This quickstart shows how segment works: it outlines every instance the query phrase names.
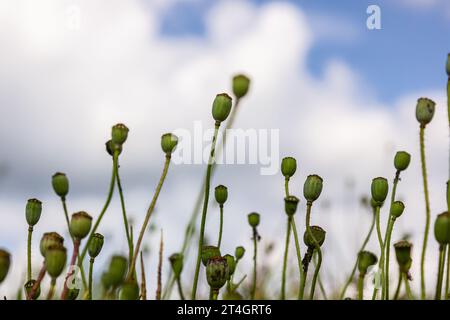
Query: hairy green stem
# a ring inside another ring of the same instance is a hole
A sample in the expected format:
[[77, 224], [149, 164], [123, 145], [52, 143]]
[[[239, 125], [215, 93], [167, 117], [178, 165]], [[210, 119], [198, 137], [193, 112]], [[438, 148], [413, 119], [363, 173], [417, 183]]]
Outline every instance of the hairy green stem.
[[287, 176], [285, 179], [285, 196], [288, 197], [290, 195], [289, 190], [289, 179]]
[[318, 257], [317, 265], [315, 269], [311, 286], [310, 293], [310, 300], [313, 300], [315, 291], [315, 288], [320, 269], [322, 262], [322, 254], [320, 246], [313, 234], [310, 227], [310, 219], [312, 204], [312, 202], [308, 201], [307, 203], [306, 224], [306, 228], [307, 232], [313, 241]]
[[[291, 227], [293, 232], [296, 250], [298, 263], [300, 280], [300, 284], [301, 284], [301, 281], [303, 273], [303, 269], [301, 253], [301, 249], [296, 226], [294, 217], [292, 217], [291, 222]], [[300, 286], [299, 284], [299, 288], [298, 299], [300, 299]]]
[[255, 298], [256, 291], [257, 277], [257, 250], [258, 234], [255, 227], [254, 229], [253, 227], [253, 242], [254, 246], [253, 265], [253, 281], [251, 291], [251, 300], [254, 300]]
[[205, 193], [202, 213], [201, 226], [198, 245], [196, 266], [193, 285], [191, 297], [194, 301], [196, 298], [196, 294], [201, 261], [201, 253], [203, 245], [206, 220], [209, 198], [210, 186], [211, 172], [213, 167], [216, 142], [219, 129], [220, 125], [220, 122], [216, 122], [215, 125], [213, 140], [211, 146], [210, 156], [209, 157], [205, 182]]
[[358, 290], [358, 297], [357, 295], [358, 300], [363, 300], [364, 283], [365, 273], [360, 273], [359, 277], [358, 278], [358, 286], [357, 284]]
[[282, 275], [281, 288], [280, 300], [285, 300], [286, 296], [285, 297], [286, 285], [286, 280], [287, 262], [289, 247], [291, 228], [291, 218], [289, 215], [287, 221], [286, 238], [285, 249], [283, 263]]
[[223, 223], [223, 204], [220, 204], [220, 221], [219, 234], [217, 247], [220, 249], [222, 239]]
[[87, 300], [92, 300], [93, 292], [93, 271], [94, 261], [95, 259], [91, 257], [90, 260], [89, 269], [88, 282], [89, 286], [88, 289], [88, 293]]
[[27, 281], [30, 281], [32, 278], [32, 272], [31, 253], [32, 236], [33, 230], [33, 226], [29, 226], [28, 231], [27, 250]]

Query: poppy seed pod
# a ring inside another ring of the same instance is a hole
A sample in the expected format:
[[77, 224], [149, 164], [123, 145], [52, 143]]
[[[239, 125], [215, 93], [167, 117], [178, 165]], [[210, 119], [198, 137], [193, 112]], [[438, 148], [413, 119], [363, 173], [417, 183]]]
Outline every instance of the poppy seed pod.
[[260, 215], [258, 213], [254, 212], [249, 214], [248, 215], [248, 221], [249, 225], [253, 228], [255, 228], [259, 225], [260, 221]]
[[397, 201], [393, 202], [391, 207], [390, 210], [390, 215], [394, 216], [395, 218], [399, 218], [402, 214], [405, 208], [405, 206], [402, 201]]
[[124, 282], [120, 290], [119, 300], [138, 300], [139, 298], [139, 287], [136, 280], [132, 279], [129, 279]]
[[70, 230], [71, 235], [75, 238], [80, 240], [87, 236], [88, 235], [91, 228], [92, 221], [92, 217], [88, 214], [87, 213], [82, 211], [83, 212], [78, 212], [73, 214], [71, 219], [69, 228]]
[[33, 226], [37, 224], [40, 218], [42, 210], [42, 202], [36, 199], [29, 199], [27, 202], [25, 212], [26, 210], [26, 219], [29, 226]]
[[108, 272], [103, 272], [101, 276], [101, 283], [105, 291], [109, 290], [112, 286], [111, 277]]
[[211, 259], [210, 259], [206, 267], [206, 273], [207, 281], [210, 287], [214, 290], [219, 290], [225, 284], [229, 277], [229, 272], [226, 258], [220, 257], [216, 257]]
[[232, 99], [229, 95], [225, 93], [223, 93], [216, 95], [216, 96], [213, 103], [212, 109], [212, 113], [213, 117], [217, 122], [221, 122], [226, 120], [231, 110], [232, 106]]
[[94, 233], [89, 243], [88, 250], [89, 256], [92, 258], [96, 258], [101, 251], [104, 243], [104, 236], [99, 233]]
[[241, 260], [245, 253], [245, 248], [241, 246], [237, 246], [239, 247], [236, 247], [235, 252], [235, 256], [236, 260]]
[[284, 198], [285, 206], [285, 213], [289, 216], [291, 216], [295, 214], [296, 212], [299, 201], [299, 200], [297, 197], [293, 196], [289, 196]]
[[450, 52], [447, 57], [446, 68], [446, 72], [449, 78], [450, 78]]
[[384, 202], [378, 203], [380, 202], [376, 202], [373, 198], [371, 198], [370, 203], [371, 206], [374, 210], [377, 207], [382, 207], [384, 204]]
[[427, 125], [432, 119], [434, 115], [435, 109], [435, 102], [430, 99], [426, 98], [419, 98], [417, 102], [416, 109], [416, 118], [419, 123], [423, 126]]
[[73, 288], [72, 289], [68, 289], [67, 294], [65, 298], [65, 300], [69, 300], [68, 301], [72, 300], [76, 300], [79, 294], [80, 290], [81, 289]]
[[[32, 279], [28, 281], [27, 281], [24, 286], [25, 291], [27, 298], [31, 293], [32, 289], [34, 286], [36, 282], [36, 280]], [[41, 291], [40, 284], [38, 284], [37, 288], [34, 293], [33, 297], [29, 297], [31, 298], [29, 299], [36, 300], [39, 298]]]
[[310, 202], [312, 202], [316, 200], [320, 195], [322, 190], [323, 184], [323, 180], [320, 176], [316, 175], [309, 175], [305, 181], [303, 189], [303, 193], [306, 200]]
[[222, 257], [225, 258], [227, 262], [228, 268], [229, 276], [228, 280], [234, 273], [236, 267], [236, 263], [235, 259], [232, 255], [228, 254]]
[[109, 140], [105, 143], [105, 147], [107, 152], [110, 156], [114, 156], [114, 152], [117, 151], [118, 151], [119, 156], [120, 155], [122, 151], [122, 145], [115, 144], [111, 141], [113, 140]]
[[436, 217], [434, 228], [435, 238], [440, 245], [445, 245], [450, 243], [450, 216], [449, 212], [443, 212]]
[[282, 173], [285, 178], [289, 178], [293, 176], [295, 174], [297, 167], [297, 163], [295, 158], [291, 157], [286, 157], [282, 159], [281, 168]]
[[398, 242], [394, 244], [394, 245], [396, 256], [397, 261], [402, 272], [408, 272], [412, 262], [411, 255], [412, 244], [406, 240], [402, 240]]
[[208, 262], [211, 258], [220, 257], [221, 255], [220, 249], [218, 247], [214, 246], [203, 246], [202, 251], [201, 257], [203, 265], [206, 266]]
[[124, 280], [127, 270], [128, 263], [126, 258], [122, 256], [116, 255], [111, 258], [111, 259], [109, 267], [107, 274], [108, 282], [111, 286], [116, 287], [122, 284]]
[[120, 123], [115, 125], [112, 128], [111, 135], [111, 139], [112, 143], [119, 145], [122, 145], [126, 140], [128, 135], [129, 129], [123, 124]]
[[57, 245], [55, 246], [51, 246], [47, 249], [45, 259], [45, 263], [46, 269], [48, 273], [52, 278], [56, 278], [60, 276], [66, 264], [67, 258], [67, 252], [66, 248], [62, 246]]
[[411, 157], [409, 153], [404, 151], [400, 151], [398, 152], [397, 152], [394, 158], [394, 165], [397, 171], [402, 171], [406, 170], [410, 163]]
[[11, 261], [11, 259], [10, 255], [6, 250], [0, 249], [0, 282], [1, 284], [6, 277], [8, 273]]
[[215, 198], [218, 204], [222, 205], [227, 201], [228, 195], [227, 187], [223, 186], [224, 185], [220, 185], [215, 188]]
[[237, 99], [244, 97], [247, 93], [249, 88], [250, 83], [250, 79], [246, 76], [242, 74], [238, 74], [233, 77], [232, 85], [233, 93]]
[[164, 153], [170, 155], [175, 149], [178, 143], [178, 137], [175, 135], [171, 133], [165, 133], [167, 134], [163, 134], [161, 138], [161, 147]]
[[371, 266], [375, 265], [377, 263], [378, 259], [376, 255], [368, 251], [361, 251], [358, 255], [358, 269], [360, 273], [365, 274], [367, 273], [367, 269]]
[[384, 202], [387, 196], [389, 187], [388, 186], [388, 182], [385, 178], [381, 177], [377, 177], [372, 180], [371, 189], [372, 199], [378, 204]]
[[69, 188], [69, 181], [67, 177], [64, 173], [58, 172], [52, 176], [52, 185], [54, 190], [57, 195], [63, 198], [68, 194]]
[[[325, 240], [326, 232], [321, 227], [317, 226], [311, 226], [310, 228], [313, 236], [316, 241], [318, 242], [319, 246], [322, 246]], [[307, 230], [306, 229], [304, 235], [303, 239], [305, 244], [308, 248], [315, 248], [315, 244], [313, 239], [312, 238], [309, 234]]]
[[171, 264], [172, 269], [176, 278], [179, 278], [183, 269], [184, 264], [183, 260], [183, 254], [179, 253], [173, 253], [169, 258], [169, 260]]
[[44, 234], [41, 239], [40, 244], [40, 249], [41, 255], [45, 258], [48, 248], [54, 246], [63, 246], [64, 240], [62, 236], [55, 232], [50, 232], [48, 233], [44, 233]]

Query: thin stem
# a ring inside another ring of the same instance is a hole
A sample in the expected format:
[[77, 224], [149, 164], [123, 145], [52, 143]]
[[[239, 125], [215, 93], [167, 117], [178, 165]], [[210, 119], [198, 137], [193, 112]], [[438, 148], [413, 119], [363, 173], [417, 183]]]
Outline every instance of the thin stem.
[[[322, 295], [324, 300], [328, 300], [326, 292], [319, 273], [317, 281]], [[313, 259], [315, 267], [317, 266], [317, 254], [314, 254], [313, 257]]]
[[405, 285], [407, 296], [409, 300], [414, 300], [414, 296], [412, 294], [411, 287], [410, 289], [409, 281], [408, 277], [406, 273], [402, 273]]
[[118, 158], [118, 151], [115, 151], [113, 157], [113, 163], [109, 189], [106, 201], [91, 231], [84, 247], [81, 255], [78, 261], [78, 267], [82, 268], [83, 262], [87, 252], [89, 246], [93, 236], [96, 232], [103, 217], [111, 201], [114, 190], [117, 164]]
[[[346, 282], [340, 294], [339, 299], [340, 301], [344, 298], [346, 291], [348, 287], [352, 281], [356, 272], [358, 264], [358, 255], [351, 273]], [[367, 244], [370, 239], [373, 232], [375, 226], [376, 216], [375, 212], [373, 212], [371, 225], [368, 233], [358, 253], [364, 250]]]
[[400, 270], [399, 273], [398, 281], [395, 293], [393, 300], [398, 300], [401, 287], [403, 276], [402, 278], [402, 274]]
[[357, 295], [358, 300], [363, 300], [364, 283], [365, 273], [360, 273], [359, 277], [358, 278], [358, 286], [357, 284], [358, 290], [358, 297]]
[[75, 267], [80, 245], [80, 240], [75, 238], [73, 244], [74, 248], [69, 267], [69, 271], [72, 268], [71, 272], [68, 272], [65, 279], [64, 283], [64, 287], [61, 296], [61, 300], [65, 300], [68, 292], [67, 280], [68, 282], [69, 277], [75, 273], [75, 269], [72, 267]]
[[218, 132], [220, 126], [220, 122], [216, 122], [215, 125], [213, 140], [211, 146], [210, 156], [209, 157], [205, 182], [205, 192], [203, 206], [200, 232], [198, 245], [196, 266], [192, 291], [191, 297], [194, 301], [196, 298], [197, 287], [201, 260], [201, 253], [203, 245], [206, 220], [208, 206], [210, 187], [211, 172], [213, 167], [214, 161], [214, 156], [216, 143]]
[[211, 288], [210, 295], [210, 300], [218, 300], [219, 290], [212, 290]]
[[425, 273], [425, 262], [428, 239], [430, 224], [430, 206], [428, 186], [427, 174], [425, 154], [425, 147], [424, 138], [425, 126], [421, 124], [420, 129], [420, 151], [422, 171], [423, 183], [425, 201], [426, 217], [424, 236], [422, 248], [421, 261], [421, 299], [424, 300], [426, 296]]
[[310, 247], [309, 246], [302, 261], [303, 271], [300, 283], [299, 300], [303, 300], [304, 298], [304, 294], [309, 266], [310, 261], [311, 261], [314, 249]]
[[47, 297], [46, 299], [48, 300], [52, 300], [52, 299], [54, 295], [56, 283], [56, 278], [52, 278], [51, 281], [50, 287], [48, 292]]
[[[302, 259], [301, 254], [300, 243], [298, 237], [297, 229], [296, 227], [294, 215], [291, 220], [291, 227], [293, 232], [296, 249], [298, 263], [299, 271], [299, 278], [302, 279], [303, 271]], [[298, 299], [300, 299], [300, 284], [299, 287]]]
[[37, 278], [35, 283], [30, 291], [29, 295], [27, 296], [27, 300], [31, 300], [31, 298], [35, 296], [36, 292], [40, 285], [46, 273], [46, 269], [45, 262], [44, 262], [39, 273], [38, 278]]
[[170, 154], [166, 154], [166, 158], [162, 174], [158, 183], [157, 187], [150, 205], [147, 211], [145, 219], [140, 231], [137, 243], [134, 249], [133, 257], [128, 274], [129, 280], [134, 274], [136, 262], [140, 249], [147, 226], [154, 209], [160, 192], [167, 174], [169, 167], [171, 157]]
[[32, 236], [33, 230], [33, 226], [29, 226], [28, 231], [27, 250], [27, 279], [29, 282], [32, 278], [32, 272], [31, 253]]
[[435, 300], [439, 300], [441, 299], [442, 291], [442, 286], [443, 278], [446, 249], [448, 247], [445, 245], [440, 245], [439, 250], [438, 270], [438, 274], [436, 287]]
[[223, 223], [223, 204], [220, 204], [220, 221], [219, 234], [218, 243], [217, 247], [220, 249], [222, 239]]
[[70, 231], [70, 221], [67, 206], [66, 202], [66, 198], [63, 196], [62, 198], [61, 196], [61, 201], [63, 208], [63, 210], [67, 226], [69, 233]]
[[313, 300], [314, 296], [315, 288], [318, 276], [322, 262], [322, 253], [320, 247], [320, 245], [314, 236], [311, 230], [310, 225], [310, 219], [312, 204], [312, 202], [308, 201], [307, 203], [306, 224], [306, 229], [310, 237], [313, 241], [318, 257], [317, 266], [316, 266], [310, 291], [310, 300]]
[[178, 292], [181, 300], [185, 300], [184, 294], [182, 289], [182, 285], [181, 282], [180, 277], [176, 277], [176, 281], [178, 289]]
[[449, 294], [450, 294], [449, 290], [450, 282], [450, 246], [448, 245], [446, 246], [448, 247], [447, 254], [447, 266], [446, 275], [446, 279], [445, 292], [444, 290], [445, 296], [445, 300], [446, 300], [450, 299]]
[[160, 243], [159, 254], [159, 258], [157, 276], [157, 283], [156, 296], [156, 300], [161, 300], [162, 280], [162, 273], [163, 253], [163, 233], [161, 229]]
[[289, 179], [287, 176], [285, 179], [285, 196], [288, 197], [290, 193], [289, 192]]
[[[386, 230], [385, 241], [385, 253], [386, 257], [385, 268], [385, 291], [383, 295], [387, 301], [389, 298], [389, 279], [390, 257], [390, 247], [391, 237], [395, 221], [396, 218], [389, 213], [388, 225]], [[392, 206], [395, 201], [396, 193], [397, 186], [400, 179], [400, 171], [396, 171], [396, 172], [393, 184], [393, 188], [391, 196], [390, 212], [392, 207]]]
[[145, 268], [142, 250], [140, 253], [141, 275], [141, 299], [143, 300], [147, 300], [147, 296], [146, 281], [145, 272]]
[[119, 167], [118, 160], [115, 165], [116, 165], [115, 171], [116, 173], [116, 178], [119, 195], [121, 204], [122, 213], [124, 226], [128, 245], [129, 251], [129, 260], [130, 262], [133, 256], [133, 243], [130, 235], [130, 231], [128, 223], [128, 219], [126, 211], [125, 203], [124, 198], [123, 191], [120, 178], [119, 171], [120, 165]]
[[254, 246], [253, 265], [253, 282], [251, 290], [251, 300], [254, 300], [255, 298], [256, 291], [257, 277], [257, 248], [258, 234], [255, 227], [254, 229], [253, 227], [253, 242]]
[[[380, 224], [380, 206], [376, 206], [376, 227], [380, 250], [381, 254], [380, 261], [380, 266], [382, 266], [381, 260], [384, 259], [384, 247]], [[375, 286], [372, 297], [372, 300], [375, 300], [377, 296], [378, 290], [377, 286]], [[379, 268], [378, 272], [382, 271], [381, 272], [381, 281], [382, 287], [384, 286], [383, 279], [383, 268]]]
[[290, 237], [291, 229], [291, 216], [288, 216], [287, 222], [286, 237], [285, 249], [283, 263], [282, 275], [281, 290], [281, 294], [280, 298], [281, 300], [285, 300], [286, 282], [287, 260], [288, 256]]
[[89, 286], [87, 299], [90, 300], [92, 300], [93, 290], [92, 291], [93, 283], [93, 268], [95, 259], [92, 256], [90, 259], [89, 269], [89, 273], [88, 280]]

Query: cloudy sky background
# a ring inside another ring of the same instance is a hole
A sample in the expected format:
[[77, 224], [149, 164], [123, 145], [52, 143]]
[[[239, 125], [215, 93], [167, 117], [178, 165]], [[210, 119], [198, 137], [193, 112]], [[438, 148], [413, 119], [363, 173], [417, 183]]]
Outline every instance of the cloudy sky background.
[[[426, 133], [432, 216], [445, 210], [445, 183], [448, 178], [448, 125], [446, 121], [445, 60], [449, 50], [450, 6], [445, 0], [380, 1], [382, 30], [366, 29], [368, 1], [346, 1], [338, 4], [328, 1], [209, 1], [204, 0], [102, 1], [1, 1], [0, 5], [0, 193], [0, 245], [13, 253], [13, 266], [10, 276], [0, 287], [1, 294], [14, 292], [24, 277], [26, 252], [26, 226], [24, 212], [26, 200], [35, 196], [43, 201], [44, 211], [34, 235], [34, 266], [42, 263], [37, 248], [41, 233], [54, 230], [66, 234], [64, 217], [59, 203], [51, 188], [51, 175], [57, 171], [67, 172], [71, 185], [68, 203], [70, 212], [84, 210], [96, 217], [105, 201], [112, 161], [103, 148], [113, 124], [123, 121], [131, 130], [121, 158], [121, 174], [129, 214], [139, 229], [165, 160], [160, 148], [160, 134], [177, 129], [193, 129], [194, 121], [201, 120], [204, 128], [212, 127], [211, 103], [216, 93], [230, 92], [231, 76], [242, 71], [252, 78], [251, 90], [241, 105], [235, 127], [280, 130], [280, 157], [295, 156], [300, 166], [291, 183], [291, 191], [300, 197], [304, 178], [315, 172], [324, 178], [324, 188], [312, 221], [327, 230], [323, 276], [329, 292], [343, 284], [372, 217], [359, 203], [360, 197], [369, 193], [371, 179], [376, 176], [394, 177], [393, 156], [398, 149], [412, 153], [412, 165], [403, 175], [398, 191], [407, 208], [394, 230], [393, 241], [408, 233], [414, 241], [413, 287], [419, 287], [418, 264], [423, 233], [424, 213], [418, 142], [418, 125], [414, 115], [417, 97], [428, 96], [437, 102], [436, 114]], [[261, 176], [259, 165], [221, 165], [211, 185], [223, 184], [229, 186], [229, 202], [225, 207], [224, 253], [233, 252], [236, 245], [243, 245], [249, 250], [239, 273], [247, 273], [251, 260], [251, 234], [245, 216], [253, 210], [261, 213], [262, 246], [273, 241], [276, 249], [270, 259], [260, 262], [279, 269], [285, 232], [285, 215], [283, 211], [283, 179], [281, 175]], [[189, 218], [205, 169], [205, 165], [177, 165], [171, 167], [153, 218], [154, 229], [146, 235], [149, 290], [154, 293], [159, 229], [164, 229], [165, 258], [180, 248], [185, 225]], [[116, 195], [99, 230], [106, 236], [105, 251], [96, 268], [103, 268], [110, 253], [126, 253], [119, 200]], [[430, 290], [434, 285], [438, 251], [431, 233], [427, 265]], [[207, 233], [214, 242], [218, 223], [218, 208], [211, 201]], [[194, 260], [186, 261], [185, 282], [189, 283]], [[303, 233], [304, 204], [302, 200], [297, 217]], [[375, 236], [368, 249], [378, 252]], [[295, 271], [295, 258], [292, 254], [292, 270]]]

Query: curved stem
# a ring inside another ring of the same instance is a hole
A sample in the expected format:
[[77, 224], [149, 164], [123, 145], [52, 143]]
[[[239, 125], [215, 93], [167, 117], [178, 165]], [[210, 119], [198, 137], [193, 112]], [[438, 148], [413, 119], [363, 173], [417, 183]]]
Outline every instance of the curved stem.
[[[143, 239], [146, 230], [151, 216], [154, 210], [158, 197], [163, 185], [165, 179], [168, 172], [171, 156], [170, 154], [166, 154], [165, 161], [162, 173], [154, 194], [151, 202], [146, 214], [143, 225], [142, 225], [136, 245], [134, 249], [133, 256], [128, 275], [129, 280], [132, 277], [135, 271], [135, 267], [138, 255], [139, 255], [140, 249]], [[161, 236], [162, 238], [162, 233]]]
[[89, 270], [88, 283], [89, 285], [88, 290], [88, 294], [87, 298], [88, 300], [92, 300], [92, 295], [93, 295], [92, 291], [93, 285], [93, 271], [94, 261], [95, 259], [91, 257], [90, 260]]
[[426, 219], [424, 235], [421, 258], [421, 300], [425, 299], [426, 295], [425, 272], [425, 263], [426, 253], [428, 238], [430, 223], [430, 205], [428, 188], [427, 171], [426, 167], [425, 150], [424, 136], [425, 126], [421, 124], [420, 129], [420, 151], [422, 172], [424, 193], [425, 201], [425, 207]]
[[[323, 284], [321, 279], [320, 272], [319, 274], [317, 280], [319, 287], [320, 290], [324, 300], [328, 300], [326, 292]], [[313, 259], [315, 267], [317, 266], [317, 256], [316, 251], [314, 255], [313, 254]]]
[[117, 185], [120, 199], [122, 212], [124, 226], [129, 250], [129, 260], [130, 262], [133, 256], [133, 245], [132, 240], [130, 234], [130, 229], [129, 227], [124, 198], [123, 191], [120, 178], [119, 171], [119, 167], [118, 160], [115, 165], [116, 165], [115, 169], [116, 175]]
[[67, 206], [66, 202], [66, 198], [65, 197], [61, 197], [62, 207], [63, 205], [63, 210], [67, 226], [67, 227], [70, 234], [70, 221]]
[[447, 246], [445, 245], [440, 245], [439, 250], [438, 271], [437, 281], [436, 286], [435, 300], [439, 300], [441, 299], [442, 291], [442, 284], [443, 278], [444, 266], [446, 250]]
[[220, 223], [219, 234], [218, 243], [217, 247], [220, 249], [222, 239], [223, 223], [223, 204], [220, 204]]
[[412, 294], [411, 287], [410, 289], [409, 281], [408, 277], [406, 273], [402, 273], [405, 285], [407, 295], [408, 299], [413, 300], [414, 300], [414, 296]]
[[314, 249], [310, 247], [309, 246], [302, 261], [303, 271], [300, 283], [299, 300], [303, 300], [304, 298], [304, 294], [306, 282], [309, 266], [310, 261], [311, 261]]
[[[358, 255], [351, 273], [346, 282], [340, 294], [339, 299], [340, 301], [344, 298], [346, 291], [348, 287], [352, 281], [356, 272], [358, 264]], [[368, 233], [365, 239], [364, 240], [362, 245], [358, 253], [364, 250], [367, 244], [370, 239], [374, 229], [375, 225], [376, 218], [375, 209], [372, 216], [372, 220], [370, 228]]]
[[[291, 227], [293, 232], [296, 249], [298, 263], [300, 280], [300, 284], [301, 284], [301, 281], [303, 273], [303, 269], [301, 253], [300, 244], [299, 240], [294, 216], [293, 216], [291, 220]], [[300, 299], [300, 286], [299, 284], [299, 288], [298, 299]]]
[[288, 216], [286, 234], [286, 239], [284, 256], [283, 263], [282, 275], [281, 290], [281, 294], [280, 298], [281, 300], [285, 300], [285, 294], [286, 280], [287, 262], [289, 246], [290, 237], [291, 229], [291, 218], [292, 217]]
[[33, 226], [29, 226], [28, 231], [27, 250], [27, 281], [30, 281], [32, 278], [32, 272], [31, 253], [32, 236], [33, 230]]
[[318, 242], [314, 236], [311, 230], [310, 225], [310, 219], [312, 204], [312, 202], [308, 201], [307, 203], [306, 224], [306, 228], [309, 235], [313, 241], [314, 245], [315, 245], [315, 249], [317, 252], [318, 257], [317, 266], [316, 266], [310, 291], [310, 300], [313, 300], [314, 296], [315, 288], [318, 276], [322, 262], [322, 254], [319, 243]]
[[360, 273], [358, 280], [358, 286], [357, 284], [358, 290], [358, 300], [363, 300], [364, 282], [365, 275], [364, 273]]
[[403, 278], [402, 275], [401, 271], [399, 271], [399, 274], [397, 286], [393, 300], [398, 300], [400, 292], [402, 281]]
[[197, 254], [197, 259], [193, 285], [191, 297], [194, 301], [196, 298], [197, 287], [199, 274], [201, 259], [201, 253], [203, 245], [205, 228], [209, 197], [210, 187], [211, 172], [213, 167], [214, 162], [214, 158], [215, 148], [218, 132], [220, 126], [220, 122], [216, 122], [215, 125], [213, 140], [211, 146], [210, 156], [209, 157], [205, 182], [205, 192], [203, 206], [201, 224]]
[[39, 273], [38, 278], [37, 278], [35, 283], [30, 291], [29, 295], [27, 296], [27, 300], [31, 300], [31, 298], [35, 296], [36, 292], [40, 285], [46, 273], [46, 269], [45, 262], [44, 262]]
[[255, 298], [256, 291], [257, 275], [257, 248], [258, 234], [255, 227], [254, 229], [253, 227], [253, 242], [254, 246], [253, 265], [253, 282], [251, 292], [251, 300], [254, 300]]
[[48, 292], [47, 297], [46, 299], [48, 300], [52, 300], [52, 299], [54, 295], [56, 283], [56, 278], [52, 278], [51, 281], [50, 287]]
[[[384, 247], [380, 224], [380, 206], [376, 206], [376, 227], [380, 250], [381, 254], [380, 261], [380, 266], [382, 265], [381, 263], [384, 258]], [[377, 296], [378, 290], [377, 286], [375, 286], [372, 297], [372, 300], [375, 300]], [[378, 270], [379, 273], [381, 269], [381, 281], [382, 287], [384, 286], [383, 279], [383, 270], [382, 268]]]
[[74, 248], [69, 267], [70, 272], [68, 272], [65, 279], [64, 284], [63, 290], [61, 296], [61, 300], [65, 300], [68, 292], [67, 280], [68, 282], [69, 277], [75, 273], [75, 269], [70, 270], [72, 269], [71, 268], [75, 267], [79, 249], [80, 245], [80, 240], [75, 238], [73, 244]]

